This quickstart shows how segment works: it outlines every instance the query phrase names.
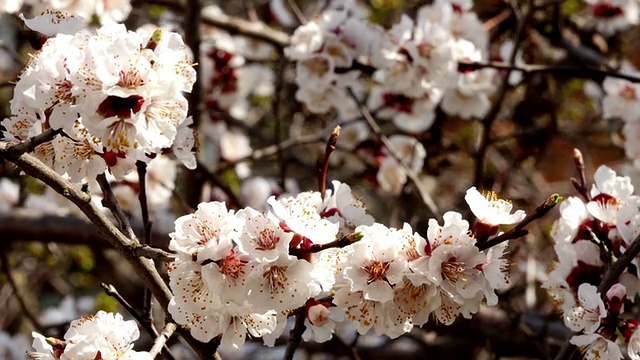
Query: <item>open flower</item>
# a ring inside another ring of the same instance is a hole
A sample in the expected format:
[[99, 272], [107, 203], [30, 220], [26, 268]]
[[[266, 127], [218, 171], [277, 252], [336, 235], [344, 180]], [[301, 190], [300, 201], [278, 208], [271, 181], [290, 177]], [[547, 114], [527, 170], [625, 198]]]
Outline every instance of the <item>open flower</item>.
[[490, 225], [495, 225], [514, 224], [524, 219], [526, 215], [523, 210], [517, 210], [515, 213], [511, 214], [513, 206], [511, 202], [507, 200], [499, 199], [495, 192], [490, 192], [483, 196], [475, 187], [472, 187], [466, 191], [465, 199], [474, 215], [477, 217], [478, 221]]

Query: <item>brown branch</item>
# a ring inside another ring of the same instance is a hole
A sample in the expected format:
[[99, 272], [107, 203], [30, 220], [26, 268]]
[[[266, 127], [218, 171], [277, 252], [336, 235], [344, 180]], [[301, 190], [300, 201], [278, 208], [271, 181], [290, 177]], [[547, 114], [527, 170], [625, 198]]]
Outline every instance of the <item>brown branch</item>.
[[161, 249], [151, 247], [145, 244], [138, 247], [131, 248], [131, 250], [134, 256], [143, 257], [155, 260], [166, 262], [171, 262], [175, 260], [175, 255], [167, 252]]
[[13, 273], [9, 264], [8, 248], [4, 246], [0, 246], [0, 259], [2, 272], [5, 273], [8, 282], [12, 289], [16, 299], [20, 305], [23, 311], [26, 316], [30, 321], [36, 330], [42, 332], [43, 327], [35, 313], [31, 309], [33, 308], [27, 302], [20, 288], [14, 278]]
[[540, 73], [549, 73], [566, 77], [590, 79], [600, 83], [607, 77], [611, 77], [626, 80], [633, 83], [640, 83], [640, 76], [621, 73], [619, 72], [584, 66], [580, 67], [570, 66], [554, 66], [534, 64], [520, 65], [514, 65], [509, 63], [493, 61], [483, 62], [476, 62], [461, 60], [457, 62], [459, 71], [471, 71], [486, 68], [491, 68], [499, 70], [518, 71], [528, 75]]
[[102, 205], [111, 211], [117, 222], [121, 231], [129, 237], [132, 241], [139, 242], [131, 225], [129, 218], [124, 212], [117, 200], [107, 179], [105, 173], [97, 175], [96, 179], [103, 193]]
[[289, 254], [299, 258], [303, 258], [308, 255], [312, 253], [316, 253], [330, 248], [340, 248], [348, 246], [352, 244], [361, 240], [363, 236], [360, 232], [347, 235], [335, 240], [328, 243], [322, 244], [314, 244], [309, 247], [305, 249], [293, 248], [289, 249]]
[[289, 37], [286, 33], [276, 30], [261, 22], [254, 22], [231, 16], [224, 14], [219, 14], [213, 15], [205, 12], [202, 16], [203, 23], [225, 30], [232, 34], [236, 34], [245, 36], [266, 42], [280, 48], [288, 46], [290, 41]]
[[[29, 241], [49, 242], [74, 245], [88, 245], [101, 248], [112, 247], [103, 234], [97, 231], [95, 227], [87, 219], [71, 215], [62, 216], [47, 214], [35, 209], [26, 208], [15, 208], [9, 212], [0, 214], [0, 230], [1, 238], [0, 243], [5, 243]], [[166, 233], [154, 233], [154, 238], [157, 248], [168, 249], [169, 238]], [[144, 250], [135, 250], [139, 247], [132, 247], [135, 256], [144, 256], [164, 261], [161, 256], [146, 255]], [[142, 232], [141, 225], [134, 223], [134, 230], [138, 233]]]
[[302, 341], [302, 335], [305, 331], [306, 327], [304, 323], [305, 317], [305, 308], [304, 306], [296, 310], [294, 327], [290, 330], [289, 337], [286, 347], [285, 354], [283, 358], [285, 360], [292, 360], [295, 352], [298, 347]]
[[[134, 256], [130, 249], [138, 244], [120, 232], [117, 228], [106, 216], [98, 206], [91, 201], [91, 196], [77, 188], [76, 185], [65, 179], [36, 158], [28, 154], [15, 156], [6, 150], [11, 147], [6, 143], [0, 141], [0, 157], [12, 162], [22, 169], [25, 173], [41, 180], [51, 188], [71, 201], [88, 217], [114, 248], [120, 252], [131, 265], [144, 282], [149, 287], [163, 309], [167, 308], [172, 295], [170, 290], [158, 272], [151, 260]], [[189, 344], [201, 357], [215, 357], [215, 349], [194, 339], [185, 329], [181, 334]]]
[[[255, 21], [249, 21], [244, 19], [223, 14], [214, 14], [204, 11], [201, 15], [202, 23], [219, 28], [233, 34], [243, 35], [251, 38], [269, 43], [277, 47], [282, 48], [289, 45], [289, 35], [283, 32], [276, 30], [261, 22]], [[189, 9], [176, 1], [158, 0], [150, 0], [149, 3], [168, 7], [177, 12], [184, 12]]]
[[30, 152], [34, 150], [37, 146], [50, 141], [57, 135], [60, 133], [60, 129], [56, 130], [49, 128], [41, 133], [24, 141], [11, 146], [6, 150], [14, 156], [18, 156], [24, 153]]

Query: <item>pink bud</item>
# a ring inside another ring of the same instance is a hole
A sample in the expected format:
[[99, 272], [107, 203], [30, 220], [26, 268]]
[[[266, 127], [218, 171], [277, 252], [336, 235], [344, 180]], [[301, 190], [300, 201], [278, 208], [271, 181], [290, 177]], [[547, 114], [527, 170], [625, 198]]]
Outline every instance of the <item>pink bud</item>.
[[626, 289], [621, 283], [616, 283], [610, 288], [606, 294], [606, 304], [610, 313], [618, 314], [623, 311], [624, 311], [623, 307], [626, 300]]
[[329, 320], [330, 312], [325, 306], [321, 304], [311, 306], [308, 310], [308, 317], [311, 323], [315, 326], [319, 327], [325, 325]]

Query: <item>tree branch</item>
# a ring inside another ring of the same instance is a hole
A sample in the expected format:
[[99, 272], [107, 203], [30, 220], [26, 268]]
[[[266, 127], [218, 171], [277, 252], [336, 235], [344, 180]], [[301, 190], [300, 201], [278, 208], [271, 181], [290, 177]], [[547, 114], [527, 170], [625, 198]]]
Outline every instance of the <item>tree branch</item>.
[[[91, 196], [77, 188], [74, 184], [64, 178], [48, 167], [35, 157], [28, 154], [17, 156], [13, 155], [7, 150], [11, 147], [6, 142], [0, 142], [0, 157], [12, 162], [22, 169], [25, 173], [41, 180], [57, 192], [75, 204], [92, 222], [114, 248], [119, 251], [132, 266], [136, 272], [150, 289], [163, 309], [167, 308], [172, 297], [172, 293], [161, 277], [151, 260], [134, 256], [130, 249], [138, 244], [120, 232], [117, 228], [91, 200]], [[186, 331], [181, 331], [181, 334], [189, 344], [202, 357], [214, 350], [209, 356], [214, 357], [217, 346], [213, 348], [196, 340]]]
[[597, 82], [601, 82], [607, 77], [611, 77], [626, 80], [633, 83], [640, 83], [640, 76], [633, 75], [590, 67], [584, 66], [580, 67], [570, 66], [554, 66], [533, 64], [521, 65], [516, 65], [509, 63], [493, 61], [481, 62], [476, 62], [460, 60], [458, 66], [459, 71], [472, 71], [484, 68], [491, 68], [500, 70], [515, 71], [519, 71], [525, 74], [530, 75], [540, 73], [549, 73], [566, 77], [589, 79], [593, 80]]

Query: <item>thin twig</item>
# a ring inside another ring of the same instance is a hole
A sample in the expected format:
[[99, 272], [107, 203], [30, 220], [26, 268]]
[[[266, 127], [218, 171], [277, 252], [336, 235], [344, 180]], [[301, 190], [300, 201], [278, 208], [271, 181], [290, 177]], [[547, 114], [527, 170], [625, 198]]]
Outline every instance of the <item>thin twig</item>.
[[326, 185], [331, 154], [335, 151], [337, 142], [340, 134], [340, 127], [339, 125], [335, 127], [333, 132], [329, 138], [325, 150], [325, 154], [323, 159], [318, 159], [316, 172], [317, 170], [318, 182], [319, 190], [322, 198], [324, 201], [326, 190]]
[[124, 212], [117, 200], [109, 183], [104, 173], [99, 175], [95, 178], [103, 193], [102, 205], [110, 210], [118, 223], [120, 230], [134, 242], [138, 242], [137, 236], [136, 236], [128, 217]]
[[505, 241], [518, 238], [525, 235], [529, 232], [524, 229], [530, 223], [545, 216], [553, 208], [562, 201], [562, 197], [557, 194], [552, 194], [546, 201], [536, 208], [532, 214], [530, 214], [512, 228], [504, 233], [496, 237], [484, 242], [478, 243], [475, 245], [481, 250], [488, 249]]
[[304, 249], [294, 248], [290, 248], [289, 251], [290, 254], [299, 258], [303, 258], [312, 253], [316, 253], [330, 248], [340, 248], [348, 246], [355, 243], [362, 239], [363, 235], [360, 233], [354, 233], [347, 235], [328, 243], [322, 244], [313, 244], [309, 247]]
[[[137, 312], [124, 298], [117, 290], [113, 285], [109, 284], [101, 283], [100, 286], [102, 287], [106, 294], [112, 297], [117, 300], [120, 305], [124, 307], [127, 312], [132, 315], [135, 319], [147, 332], [152, 338], [158, 338], [161, 336], [158, 332], [153, 323], [146, 322], [142, 315]], [[162, 350], [165, 355], [168, 359], [176, 359], [169, 349], [163, 341], [164, 349], [162, 345], [157, 349], [156, 354]], [[155, 348], [155, 342], [154, 345]]]
[[290, 8], [294, 14], [299, 23], [303, 25], [307, 23], [308, 21], [306, 17], [300, 8], [295, 0], [287, 0], [287, 2]]
[[23, 294], [14, 278], [13, 273], [9, 264], [9, 252], [6, 247], [2, 246], [0, 249], [0, 259], [2, 271], [6, 276], [9, 284], [13, 290], [14, 295], [21, 307], [23, 312], [30, 321], [36, 330], [42, 332], [43, 327], [35, 313], [32, 310], [32, 306], [29, 306]]
[[138, 176], [139, 190], [138, 194], [138, 198], [141, 208], [141, 213], [143, 224], [143, 240], [142, 244], [152, 246], [151, 238], [151, 234], [152, 222], [150, 218], [148, 206], [146, 180], [146, 174], [147, 164], [142, 161], [137, 161], [136, 165]]
[[578, 179], [571, 178], [571, 182], [574, 187], [587, 203], [591, 200], [588, 189], [587, 184], [585, 170], [585, 166], [584, 159], [581, 152], [576, 148], [574, 148], [574, 162], [579, 175]]
[[[477, 152], [475, 156], [476, 161], [475, 165], [474, 180], [474, 185], [478, 188], [483, 188], [481, 183], [484, 176], [484, 164], [487, 151], [489, 145], [490, 135], [492, 126], [500, 110], [508, 88], [508, 80], [511, 73], [511, 69], [507, 69], [498, 89], [496, 98], [491, 108], [482, 120], [482, 134]], [[525, 26], [533, 12], [532, 7], [532, 0], [529, 0], [525, 6], [528, 6], [527, 14], [522, 17], [517, 7], [517, 2], [513, 5], [513, 10], [519, 19], [514, 38], [514, 46], [512, 52], [509, 57], [508, 63], [511, 67], [515, 62], [520, 45], [524, 35]]]
[[[137, 160], [136, 164], [139, 187], [138, 198], [141, 208], [141, 213], [143, 224], [143, 245], [151, 246], [151, 230], [152, 224], [149, 213], [146, 186], [147, 180], [146, 182], [147, 165], [145, 162]], [[143, 311], [142, 316], [144, 321], [152, 327], [154, 322], [153, 317], [153, 297], [149, 288], [145, 286], [143, 300]]]
[[218, 174], [214, 173], [208, 171], [206, 166], [202, 164], [198, 163], [197, 170], [208, 180], [214, 185], [221, 189], [225, 194], [229, 198], [230, 206], [240, 208], [241, 204], [239, 199], [233, 190]]
[[131, 249], [134, 256], [140, 256], [159, 261], [166, 262], [171, 262], [175, 260], [175, 255], [158, 248], [154, 248], [149, 246], [145, 244], [138, 247], [135, 247]]
[[163, 348], [167, 348], [166, 343], [169, 338], [173, 335], [177, 328], [176, 324], [172, 322], [168, 322], [164, 327], [161, 333], [156, 338], [152, 347], [149, 352], [149, 355], [154, 359]]
[[[283, 120], [281, 114], [282, 92], [285, 85], [285, 78], [284, 73], [287, 66], [287, 62], [284, 57], [277, 63], [276, 74], [276, 80], [274, 86], [275, 88], [272, 102], [272, 106], [274, 117], [274, 140], [276, 144], [275, 146], [277, 157], [277, 161], [279, 169], [279, 185], [284, 189], [285, 185], [287, 166], [282, 145], [282, 126]], [[257, 154], [254, 151], [251, 155]]]
[[563, 77], [567, 77], [589, 79], [593, 80], [597, 82], [602, 82], [605, 78], [609, 77], [621, 79], [634, 83], [640, 82], [640, 76], [628, 74], [586, 66], [577, 67], [573, 66], [555, 66], [534, 64], [518, 65], [502, 62], [495, 61], [479, 62], [461, 60], [457, 62], [459, 71], [471, 71], [484, 68], [491, 68], [501, 70], [518, 71], [528, 75], [539, 73], [547, 73], [559, 75]]
[[438, 220], [441, 219], [441, 215], [435, 203], [422, 183], [415, 172], [405, 163], [391, 143], [386, 135], [382, 133], [381, 129], [371, 114], [366, 105], [359, 101], [356, 95], [351, 88], [346, 88], [352, 98], [356, 103], [360, 112], [369, 125], [372, 130], [387, 149], [391, 155], [401, 166], [413, 184], [423, 202], [431, 212]]
[[[80, 190], [72, 183], [58, 174], [32, 155], [26, 153], [19, 156], [14, 156], [8, 152], [10, 145], [5, 142], [0, 142], [0, 157], [14, 163], [26, 173], [41, 180], [55, 191], [68, 199], [79, 208], [105, 237], [114, 248], [119, 251], [130, 264], [146, 285], [149, 286], [162, 308], [166, 309], [172, 297], [172, 293], [158, 272], [151, 260], [144, 258], [133, 256], [130, 249], [137, 244], [119, 231], [117, 227], [113, 224], [97, 205], [93, 203], [90, 195]], [[180, 334], [201, 358], [216, 358], [217, 343], [204, 344], [193, 338], [187, 329], [180, 328]]]

